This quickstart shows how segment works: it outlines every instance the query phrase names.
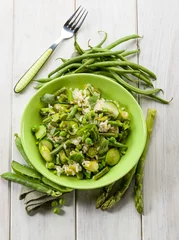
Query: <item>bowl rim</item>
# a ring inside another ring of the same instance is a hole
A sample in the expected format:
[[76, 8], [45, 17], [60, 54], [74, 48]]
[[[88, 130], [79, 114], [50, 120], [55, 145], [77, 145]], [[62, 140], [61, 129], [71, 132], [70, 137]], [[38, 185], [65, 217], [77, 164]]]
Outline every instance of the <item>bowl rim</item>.
[[[47, 88], [53, 83], [67, 79], [70, 77], [77, 76], [75, 77], [81, 76], [86, 77], [86, 76], [102, 78], [107, 80], [119, 87], [131, 98], [132, 98], [136, 105], [140, 114], [140, 117], [142, 121], [142, 125], [141, 127], [143, 130], [143, 136], [144, 140], [141, 145], [140, 149], [140, 155], [138, 159], [138, 161], [137, 159], [134, 165], [130, 164], [130, 166], [128, 169], [128, 171], [124, 171], [123, 175], [122, 173], [120, 177], [120, 178], [116, 177], [106, 183], [102, 184], [99, 186], [92, 186], [95, 185], [94, 182], [99, 182], [91, 179], [87, 181], [92, 180], [91, 184], [92, 185], [87, 187], [80, 185], [79, 187], [77, 186], [74, 188], [74, 184], [68, 184], [64, 185], [64, 184], [59, 182], [60, 178], [59, 177], [59, 181], [53, 179], [49, 177], [49, 175], [43, 172], [44, 171], [40, 169], [36, 170], [39, 171], [42, 175], [55, 183], [65, 187], [69, 187], [74, 189], [76, 189], [87, 190], [100, 188], [110, 184], [118, 180], [127, 174], [137, 163], [138, 162], [143, 151], [145, 146], [147, 136], [146, 125], [143, 112], [139, 104], [135, 98], [121, 85], [117, 83], [113, 80], [110, 78], [105, 76], [92, 74], [86, 73], [76, 73], [78, 74], [73, 74], [65, 76], [63, 76], [54, 80], [53, 81], [46, 84], [41, 88], [32, 96], [28, 102], [25, 107], [22, 115], [20, 129], [22, 145], [26, 154], [33, 166], [37, 169], [33, 161], [33, 164], [28, 156], [29, 151], [27, 149], [27, 145], [26, 147], [23, 131], [23, 127], [25, 115], [28, 107], [35, 96], [39, 94], [39, 92], [43, 91], [43, 89]], [[82, 180], [80, 181], [84, 181], [86, 180]]]

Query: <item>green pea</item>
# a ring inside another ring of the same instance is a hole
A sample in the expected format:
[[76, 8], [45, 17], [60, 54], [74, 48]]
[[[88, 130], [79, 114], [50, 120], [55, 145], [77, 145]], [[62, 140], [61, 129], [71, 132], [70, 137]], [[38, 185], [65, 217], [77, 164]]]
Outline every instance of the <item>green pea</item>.
[[52, 162], [47, 162], [46, 164], [46, 168], [49, 169], [54, 169], [55, 168], [55, 164]]
[[61, 205], [64, 205], [65, 203], [65, 199], [63, 198], [62, 197], [59, 201], [60, 206]]
[[57, 207], [58, 206], [58, 202], [56, 201], [52, 201], [51, 206], [53, 207]]
[[65, 137], [67, 134], [67, 132], [65, 131], [61, 131], [60, 134], [61, 137]]
[[55, 214], [59, 214], [60, 210], [57, 206], [55, 209], [54, 207], [53, 213]]

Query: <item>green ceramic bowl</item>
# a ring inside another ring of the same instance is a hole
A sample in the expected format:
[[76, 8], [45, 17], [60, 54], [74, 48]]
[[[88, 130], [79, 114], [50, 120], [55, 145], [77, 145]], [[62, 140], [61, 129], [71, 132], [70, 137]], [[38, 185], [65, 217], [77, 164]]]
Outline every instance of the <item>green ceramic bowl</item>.
[[[26, 153], [29, 159], [35, 168], [44, 176], [54, 182], [58, 184], [76, 189], [93, 189], [102, 187], [111, 183], [121, 178], [133, 168], [138, 161], [142, 152], [143, 151], [146, 139], [146, 128], [142, 110], [141, 109], [137, 102], [130, 93], [117, 83], [106, 77], [89, 74], [77, 74], [63, 77], [59, 80], [55, 80], [49, 83], [42, 88], [35, 94], [27, 105], [23, 114], [21, 125], [21, 133], [22, 143]], [[127, 142], [128, 148], [126, 155], [123, 156], [117, 165], [116, 165], [104, 176], [98, 180], [80, 180], [75, 177], [63, 176], [58, 177], [49, 171], [45, 166], [45, 162], [39, 153], [38, 148], [35, 143], [36, 141], [31, 131], [31, 126], [38, 125], [41, 121], [39, 111], [42, 106], [40, 99], [40, 97], [46, 93], [53, 93], [58, 89], [64, 86], [75, 88], [82, 88], [86, 83], [90, 83], [101, 91], [103, 97], [109, 99], [118, 101], [123, 106], [125, 106], [131, 115], [131, 132]]]

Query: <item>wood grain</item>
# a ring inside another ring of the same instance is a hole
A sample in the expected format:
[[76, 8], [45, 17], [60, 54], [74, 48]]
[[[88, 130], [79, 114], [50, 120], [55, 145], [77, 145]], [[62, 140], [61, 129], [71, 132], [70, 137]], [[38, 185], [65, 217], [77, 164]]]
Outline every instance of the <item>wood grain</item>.
[[[77, 216], [76, 214], [77, 222], [77, 240], [89, 240], [94, 239], [103, 240], [107, 240], [111, 239], [116, 240], [122, 239], [123, 240], [140, 240], [140, 232], [141, 228], [140, 217], [136, 212], [133, 201], [133, 188], [132, 188], [118, 206], [115, 207], [108, 212], [104, 212], [95, 209], [95, 202], [99, 192], [98, 190], [94, 191], [78, 191], [77, 196]], [[89, 12], [86, 22], [78, 35], [78, 40], [81, 46], [85, 49], [87, 48], [87, 43], [88, 39], [92, 39], [90, 43], [93, 46], [99, 42], [103, 35], [98, 33], [99, 29], [105, 31], [109, 34], [107, 44], [119, 38], [131, 34], [136, 33], [136, 4], [134, 0], [127, 1], [115, 0], [110, 1], [104, 0], [93, 1], [77, 0], [75, 4], [84, 6]], [[132, 41], [119, 47], [120, 48], [136, 48], [136, 41]]]
[[178, 69], [179, 55], [179, 23], [178, 19], [179, 9], [179, 3], [177, 0], [169, 1], [146, 1], [138, 0], [139, 26], [139, 33], [145, 37], [140, 43], [141, 52], [140, 57], [140, 63], [152, 69], [157, 75], [158, 79], [155, 85], [164, 89], [164, 97], [168, 99], [175, 97], [171, 104], [167, 106], [149, 101], [141, 100], [142, 107], [146, 113], [147, 107], [156, 108], [158, 112], [154, 133], [152, 137], [152, 142], [149, 149], [145, 171], [144, 187], [144, 196], [145, 210], [143, 218], [143, 239], [146, 240], [179, 240], [178, 220], [179, 216], [178, 206], [179, 186], [179, 173], [178, 175], [179, 163], [178, 159], [179, 151], [178, 143], [179, 133], [178, 124], [179, 120], [178, 107], [179, 95], [178, 97], [179, 81], [179, 73]]
[[[9, 0], [10, 1], [3, 0], [1, 1], [0, 14], [1, 19], [0, 24], [0, 33], [1, 31], [0, 44], [1, 53], [0, 68], [1, 77], [0, 84], [0, 107], [1, 111], [0, 130], [0, 174], [9, 170], [9, 163], [11, 156], [11, 105], [12, 81], [12, 58], [13, 36], [13, 1]], [[9, 239], [10, 221], [10, 184], [7, 182], [0, 179], [0, 238], [3, 240]]]
[[[14, 70], [13, 77], [13, 86], [21, 76], [33, 63], [59, 36], [62, 25], [73, 12], [74, 6], [73, 1], [69, 0], [64, 4], [64, 1], [60, 0], [46, 1], [38, 1], [34, 0], [30, 1], [26, 0], [15, 1], [14, 26], [14, 51], [13, 66]], [[52, 214], [52, 209], [46, 212], [42, 212], [32, 217], [30, 217], [26, 214], [23, 203], [18, 199], [19, 193], [21, 187], [14, 183], [12, 189], [11, 207], [12, 211], [11, 218], [12, 225], [11, 238], [13, 240], [31, 239], [46, 240], [59, 238], [64, 240], [75, 239], [75, 222], [74, 199], [73, 194], [69, 194], [67, 198], [68, 206], [64, 207], [60, 216]], [[22, 94], [13, 94], [13, 108], [12, 123], [13, 127], [12, 132], [20, 132], [20, 120], [25, 106], [35, 92], [33, 88], [34, 83], [31, 83]], [[55, 68], [57, 64], [60, 64], [59, 60], [55, 61], [58, 56], [69, 57], [73, 49], [73, 40], [69, 40], [62, 43], [54, 53], [37, 77], [44, 77], [51, 69]], [[22, 161], [22, 159], [14, 146], [14, 141], [13, 144], [13, 158], [17, 161]]]

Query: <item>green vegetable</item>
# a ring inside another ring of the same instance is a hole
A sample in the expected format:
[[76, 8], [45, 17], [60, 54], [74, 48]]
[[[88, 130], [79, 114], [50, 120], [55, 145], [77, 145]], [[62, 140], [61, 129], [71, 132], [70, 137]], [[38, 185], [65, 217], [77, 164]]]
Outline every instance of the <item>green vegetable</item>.
[[15, 136], [15, 144], [20, 153], [25, 161], [29, 166], [33, 168], [33, 166], [27, 156], [22, 145], [22, 143], [20, 137], [19, 138], [18, 134], [13, 135]]
[[46, 137], [46, 127], [44, 125], [40, 125], [38, 130], [39, 131], [35, 132], [35, 136], [37, 140], [39, 140], [43, 138], [45, 135]]
[[57, 207], [58, 206], [58, 202], [56, 201], [52, 201], [51, 206], [53, 207]]
[[119, 187], [117, 191], [107, 200], [102, 204], [101, 208], [102, 210], [106, 210], [112, 207], [118, 202], [120, 201], [120, 200], [127, 190], [131, 182], [136, 170], [136, 165], [130, 172], [125, 175], [119, 183]]
[[107, 49], [111, 49], [122, 43], [130, 40], [133, 39], [142, 38], [138, 35], [134, 34], [132, 35], [126, 36], [117, 40], [106, 47], [104, 48]]
[[93, 109], [98, 99], [98, 96], [94, 95], [90, 97], [89, 97], [88, 101], [92, 109]]
[[92, 161], [86, 161], [82, 162], [83, 167], [90, 172], [97, 172], [98, 170], [98, 162], [94, 160]]
[[55, 183], [44, 177], [42, 177], [42, 182], [46, 185], [50, 187], [56, 191], [57, 191], [61, 193], [71, 192], [73, 189], [60, 186], [60, 185]]
[[1, 178], [3, 178], [7, 180], [14, 182], [19, 183], [26, 186], [31, 188], [37, 191], [45, 193], [54, 197], [56, 196], [60, 196], [61, 194], [62, 193], [51, 190], [48, 186], [44, 186], [46, 185], [40, 183], [39, 181], [39, 183], [30, 178], [18, 175], [14, 173], [8, 172], [3, 174], [2, 173]]
[[49, 169], [55, 169], [55, 164], [52, 162], [47, 162], [46, 164], [46, 168]]
[[64, 205], [65, 203], [65, 199], [63, 198], [62, 197], [59, 201], [60, 206], [61, 205]]
[[106, 186], [102, 189], [101, 190], [100, 194], [97, 199], [96, 202], [96, 208], [100, 208], [103, 204], [109, 195], [109, 194], [111, 191], [114, 185], [114, 183], [110, 183], [112, 184]]
[[39, 148], [43, 145], [47, 147], [51, 152], [53, 148], [53, 146], [52, 142], [46, 139], [44, 139], [40, 141], [39, 144]]
[[93, 176], [93, 179], [96, 180], [102, 177], [109, 171], [109, 167], [107, 166], [104, 168], [98, 173]]
[[68, 119], [72, 119], [74, 117], [78, 110], [78, 106], [76, 105], [75, 105], [69, 114], [67, 118]]
[[106, 155], [106, 159], [105, 160], [108, 165], [112, 166], [116, 165], [119, 161], [120, 159], [120, 155], [119, 151], [115, 148], [111, 148], [107, 153]]
[[50, 162], [52, 161], [52, 156], [51, 156], [49, 148], [47, 146], [40, 144], [39, 145], [39, 149], [40, 153], [45, 160], [45, 161]]
[[41, 176], [36, 170], [26, 166], [22, 165], [19, 163], [15, 161], [12, 161], [11, 166], [13, 170], [16, 174], [24, 175], [32, 178], [41, 180]]
[[140, 158], [138, 163], [136, 172], [135, 177], [135, 188], [134, 186], [135, 192], [135, 198], [134, 196], [135, 202], [135, 206], [138, 212], [141, 214], [143, 213], [143, 198], [142, 194], [143, 188], [143, 184], [144, 168], [145, 160], [149, 144], [151, 135], [152, 134], [153, 126], [155, 119], [157, 110], [148, 109], [146, 120], [147, 134], [147, 138], [144, 150]]
[[97, 58], [107, 56], [113, 55], [117, 55], [121, 53], [121, 51], [116, 51], [114, 52], [108, 51], [104, 52], [96, 53], [85, 54], [69, 59], [69, 60], [61, 65], [50, 73], [49, 73], [48, 77], [51, 77], [52, 75], [65, 67], [69, 66], [71, 64], [76, 62], [80, 62], [82, 60], [86, 58]]
[[41, 101], [48, 104], [54, 104], [56, 100], [55, 95], [51, 94], [46, 94], [41, 97]]
[[59, 214], [60, 210], [57, 206], [55, 209], [54, 207], [53, 213], [55, 214]]

